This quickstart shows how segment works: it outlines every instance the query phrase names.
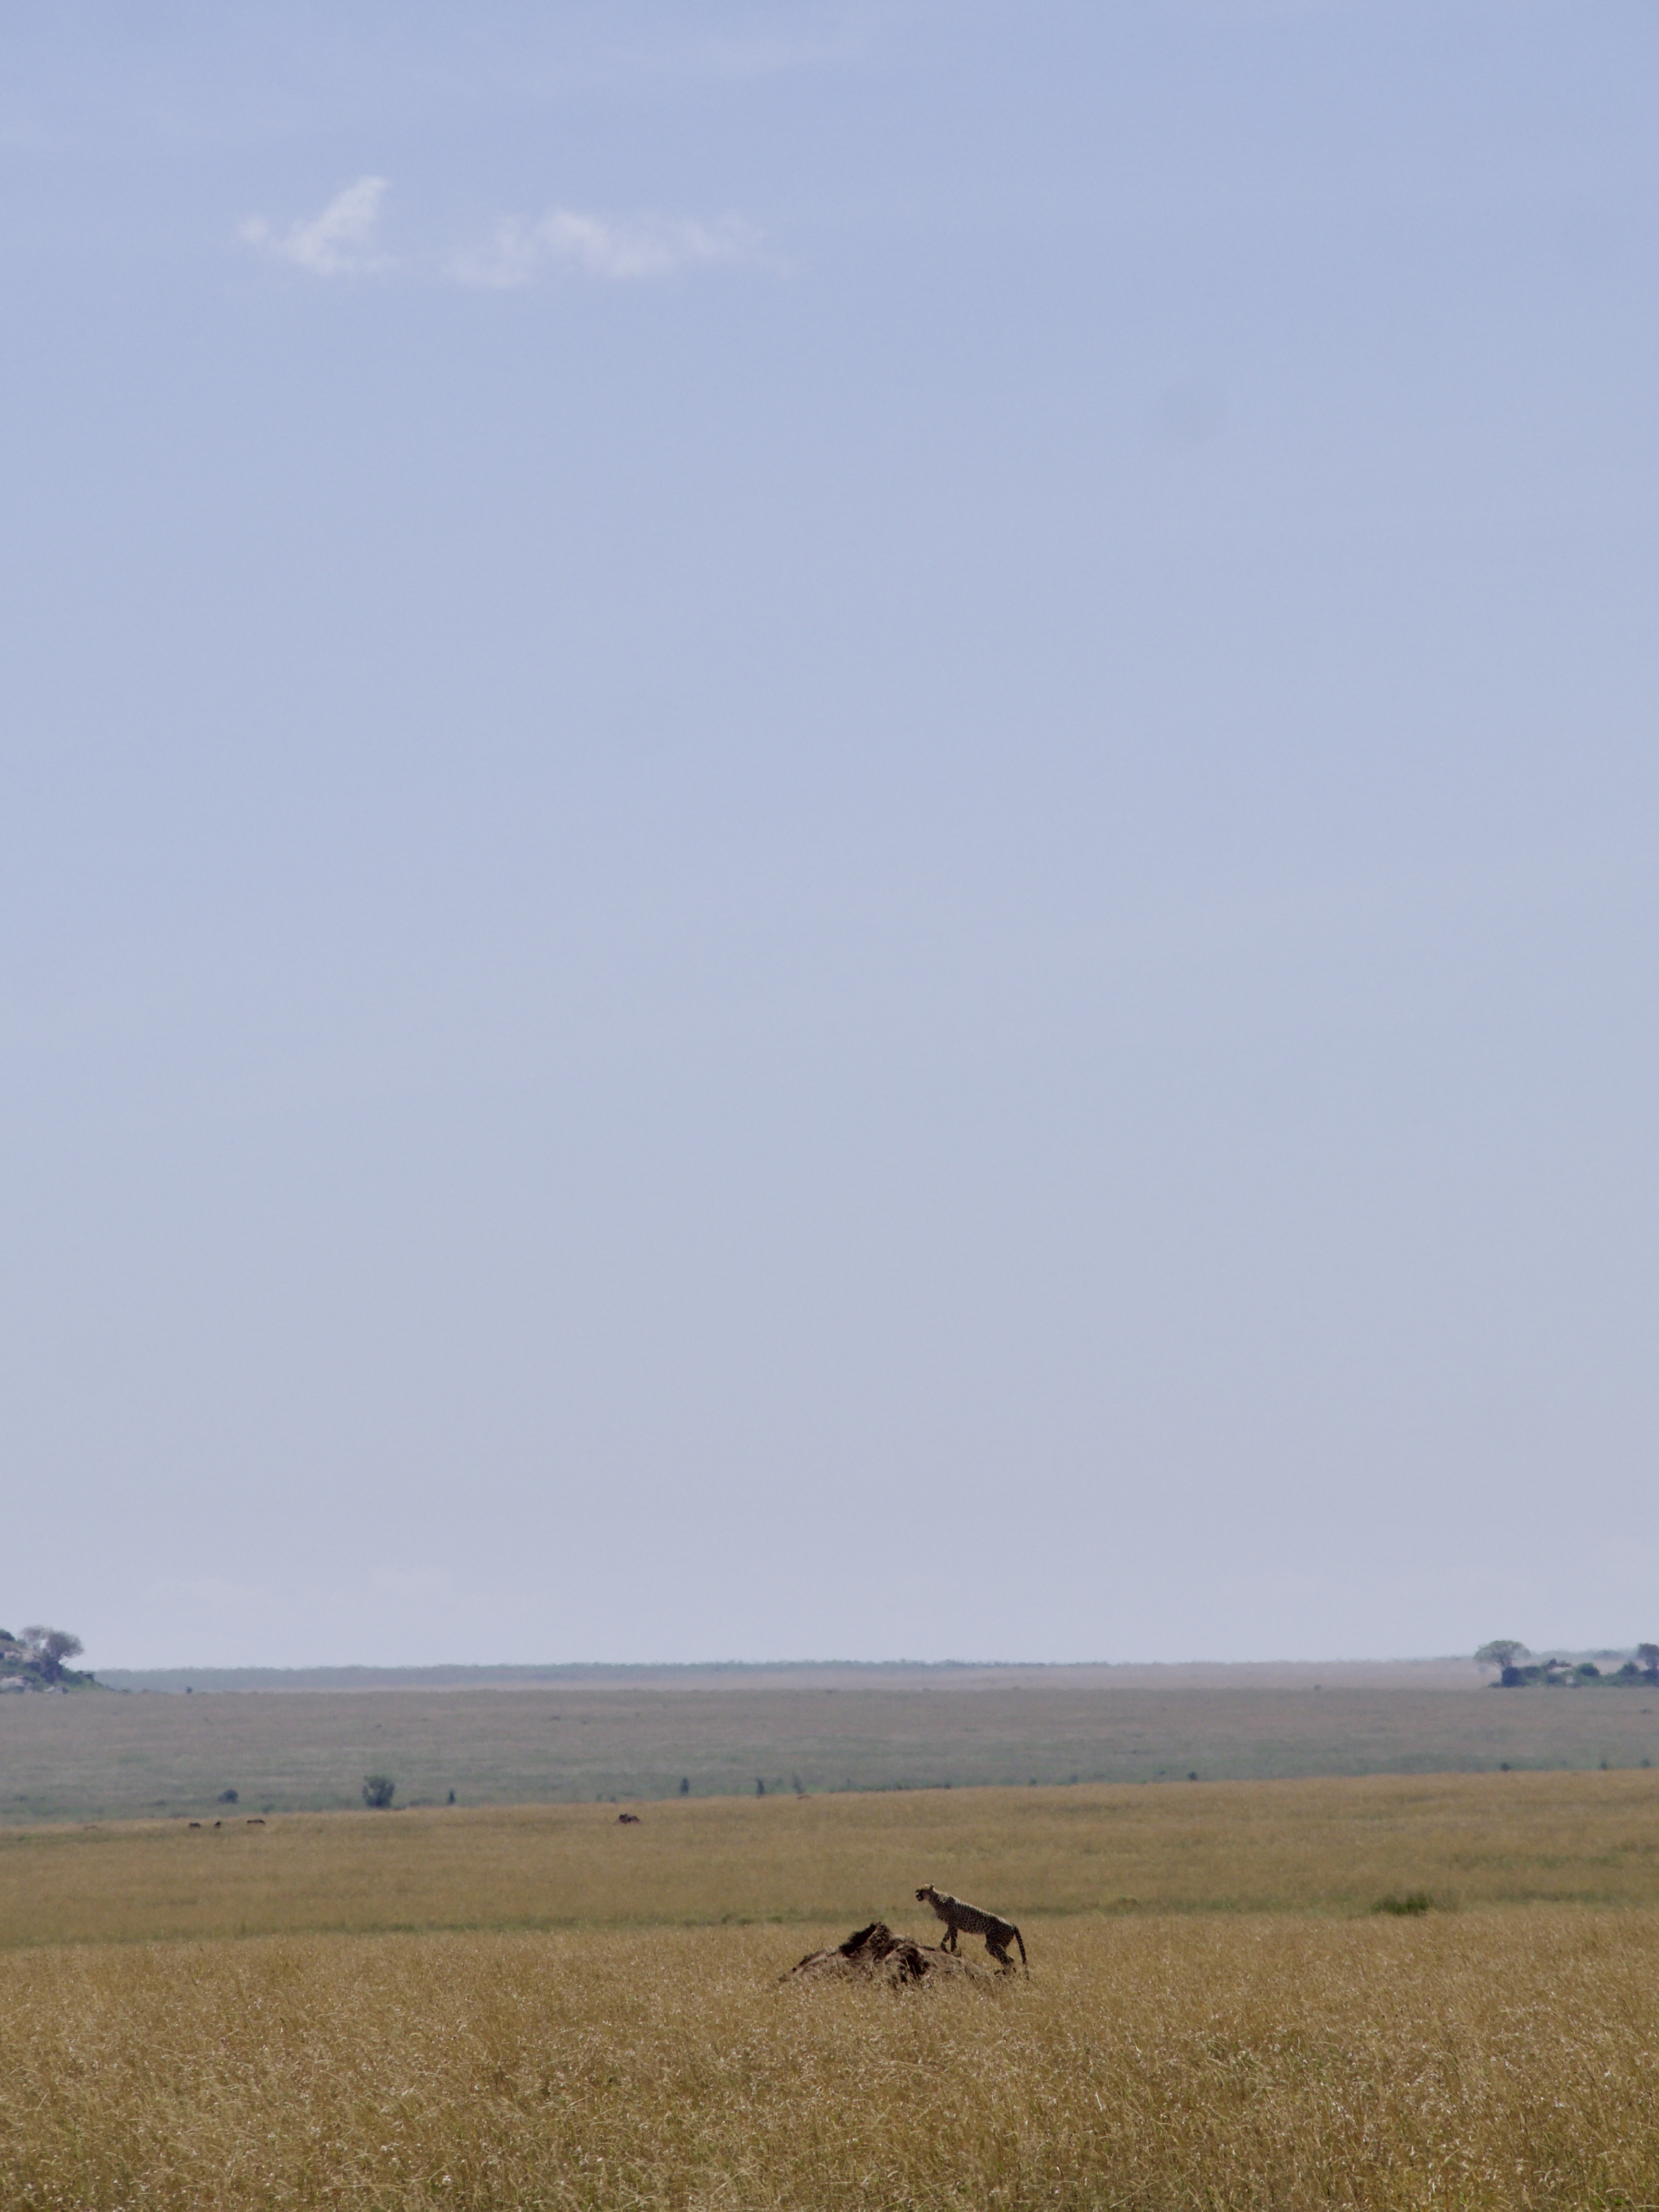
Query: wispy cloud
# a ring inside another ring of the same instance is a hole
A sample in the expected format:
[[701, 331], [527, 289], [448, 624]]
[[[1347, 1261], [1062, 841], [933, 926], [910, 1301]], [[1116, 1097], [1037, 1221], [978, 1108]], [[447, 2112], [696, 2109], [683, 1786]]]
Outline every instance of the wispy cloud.
[[[521, 289], [550, 270], [562, 269], [613, 283], [659, 278], [701, 265], [764, 262], [761, 233], [732, 217], [713, 222], [651, 213], [612, 217], [556, 208], [538, 219], [503, 217], [489, 241], [453, 256], [444, 264], [418, 252], [406, 271], [437, 274], [465, 285], [490, 289]], [[380, 246], [378, 232], [388, 179], [369, 174], [348, 185], [316, 216], [278, 230], [262, 216], [249, 217], [240, 227], [241, 239], [258, 251], [321, 277], [361, 276], [397, 266]]]
[[363, 176], [343, 190], [313, 221], [297, 222], [279, 234], [262, 217], [253, 216], [242, 224], [240, 234], [247, 243], [319, 276], [364, 275], [392, 265], [377, 242], [381, 203], [389, 184], [384, 177]]
[[464, 253], [451, 262], [447, 273], [457, 282], [491, 289], [518, 289], [532, 283], [545, 269], [563, 267], [612, 282], [657, 278], [694, 266], [760, 260], [761, 236], [754, 228], [730, 218], [714, 224], [652, 215], [616, 218], [556, 209], [538, 220], [505, 219], [487, 246]]

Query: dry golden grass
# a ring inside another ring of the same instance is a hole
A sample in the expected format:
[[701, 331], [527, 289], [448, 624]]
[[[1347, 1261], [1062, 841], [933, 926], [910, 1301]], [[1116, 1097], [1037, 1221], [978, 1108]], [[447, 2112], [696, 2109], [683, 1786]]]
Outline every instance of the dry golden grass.
[[[1, 2019], [0, 2207], [43, 2212], [531, 2212], [531, 2208], [1146, 2208], [1146, 2212], [1656, 2205], [1659, 2201], [1659, 1791], [1650, 1775], [1553, 1775], [881, 1796], [659, 1806], [624, 1830], [608, 1808], [313, 1817], [191, 1832], [177, 1825], [14, 1834], [0, 1844]], [[1022, 1922], [1032, 1976], [904, 1990], [781, 1982], [798, 1956], [873, 1915], [927, 1932], [910, 1891], [931, 1877]], [[1461, 1908], [1403, 1920], [1369, 1911], [1379, 1895], [1419, 1888]]]
[[313, 1938], [14, 1954], [0, 1962], [7, 2094], [0, 2106], [0, 2203], [46, 2212], [241, 2212], [252, 2208], [730, 2207], [1133, 2208], [1506, 2208], [1652, 2204], [1659, 2196], [1659, 1915], [1553, 1906], [1401, 1921], [1253, 1916], [1075, 1921], [1051, 1929], [1031, 1980], [911, 1990], [779, 1984], [796, 1942], [775, 1929]]
[[1231, 1910], [1364, 1911], [1388, 1893], [1426, 1889], [1444, 1905], [1551, 1900], [1659, 1906], [1659, 1774], [1609, 1772], [923, 1793], [646, 1805], [641, 1826], [620, 1829], [607, 1806], [280, 1816], [257, 1828], [232, 1813], [221, 1830], [170, 1822], [0, 1832], [0, 1943], [338, 1931], [776, 1921], [817, 1924], [915, 1917], [914, 1887], [927, 1880], [1027, 1921], [1060, 1913]]

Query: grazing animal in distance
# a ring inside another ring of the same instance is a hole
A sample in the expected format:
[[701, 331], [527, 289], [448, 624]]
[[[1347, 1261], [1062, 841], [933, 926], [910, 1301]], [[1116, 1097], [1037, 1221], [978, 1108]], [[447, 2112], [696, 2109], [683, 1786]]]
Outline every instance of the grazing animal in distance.
[[946, 1923], [947, 1933], [941, 1948], [954, 1953], [957, 1948], [958, 1932], [983, 1936], [990, 1954], [1002, 1966], [1012, 1969], [1007, 1947], [1011, 1940], [1018, 1945], [1021, 1962], [1029, 1975], [1029, 1966], [1021, 1933], [1014, 1923], [946, 1893], [939, 1893], [933, 1885], [924, 1885], [915, 1891], [916, 1900], [929, 1903], [937, 1917]]
[[624, 1812], [617, 1815], [617, 1825], [641, 1825], [641, 1816]]
[[199, 1830], [202, 1826], [202, 1823], [198, 1820], [192, 1820], [188, 1823], [190, 1829]]
[[259, 1816], [254, 1816], [248, 1819], [246, 1824], [251, 1826], [258, 1825], [261, 1826], [265, 1825], [264, 1820]]

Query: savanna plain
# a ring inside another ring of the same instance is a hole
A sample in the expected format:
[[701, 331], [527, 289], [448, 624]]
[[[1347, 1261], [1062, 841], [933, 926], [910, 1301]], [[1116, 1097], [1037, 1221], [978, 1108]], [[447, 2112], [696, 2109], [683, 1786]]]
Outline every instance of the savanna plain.
[[0, 1698], [0, 1822], [201, 1814], [229, 1786], [250, 1812], [341, 1809], [357, 1804], [365, 1771], [392, 1774], [400, 1803], [514, 1804], [750, 1794], [1042, 1784], [1434, 1771], [1638, 1766], [1659, 1758], [1659, 1693], [1649, 1686], [1511, 1692], [1489, 1689], [1469, 1662], [1309, 1667], [633, 1669], [599, 1682], [586, 1670], [509, 1688], [258, 1689], [231, 1686], [193, 1692]]
[[[992, 2207], [1640, 2206], [1659, 2203], [1659, 1774], [1602, 1771], [881, 1792], [639, 1802], [637, 1824], [599, 1803], [248, 1815], [14, 1827], [0, 1835], [0, 2018], [5, 2022], [0, 2203], [82, 2212], [143, 2207]], [[789, 1980], [793, 1961], [873, 1917], [932, 1940], [914, 1887], [930, 1880], [1018, 1921], [1032, 1969], [904, 1988]]]

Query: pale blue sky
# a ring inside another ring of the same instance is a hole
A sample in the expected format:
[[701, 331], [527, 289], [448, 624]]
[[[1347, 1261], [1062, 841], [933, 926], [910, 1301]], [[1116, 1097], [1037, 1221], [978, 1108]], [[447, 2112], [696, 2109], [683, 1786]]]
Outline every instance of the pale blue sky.
[[0, 801], [1, 1352], [7, 1524], [0, 1624], [61, 1619], [100, 1663], [844, 1656], [1231, 1657], [1451, 1651], [1498, 1632], [1583, 1644], [1656, 1636], [1655, 592], [1659, 576], [1659, 15], [1632, 3], [1299, 4], [195, 6], [3, 9], [3, 754]]

